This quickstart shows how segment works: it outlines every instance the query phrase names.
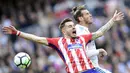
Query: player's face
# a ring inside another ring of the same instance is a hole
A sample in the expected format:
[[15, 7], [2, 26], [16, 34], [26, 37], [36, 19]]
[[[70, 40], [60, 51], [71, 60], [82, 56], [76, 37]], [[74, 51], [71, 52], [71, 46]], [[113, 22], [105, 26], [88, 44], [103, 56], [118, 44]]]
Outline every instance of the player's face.
[[73, 38], [76, 37], [76, 31], [74, 22], [70, 21], [71, 22], [66, 22], [63, 30], [64, 30], [64, 35], [66, 35]]
[[89, 12], [88, 10], [83, 10], [81, 11], [83, 20], [86, 24], [92, 24], [92, 20], [93, 22], [92, 17], [92, 16]]

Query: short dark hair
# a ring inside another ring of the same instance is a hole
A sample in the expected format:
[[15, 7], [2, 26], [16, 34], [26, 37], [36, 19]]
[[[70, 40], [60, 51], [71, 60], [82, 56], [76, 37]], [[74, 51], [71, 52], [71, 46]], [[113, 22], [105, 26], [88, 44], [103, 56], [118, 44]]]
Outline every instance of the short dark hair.
[[60, 31], [65, 25], [66, 22], [69, 22], [73, 20], [70, 18], [66, 18], [62, 21], [61, 22], [59, 26]]
[[78, 17], [82, 16], [82, 15], [81, 11], [86, 9], [84, 4], [83, 6], [82, 4], [82, 6], [73, 7], [72, 10], [72, 12], [71, 12], [73, 15], [74, 18], [78, 23], [79, 21]]

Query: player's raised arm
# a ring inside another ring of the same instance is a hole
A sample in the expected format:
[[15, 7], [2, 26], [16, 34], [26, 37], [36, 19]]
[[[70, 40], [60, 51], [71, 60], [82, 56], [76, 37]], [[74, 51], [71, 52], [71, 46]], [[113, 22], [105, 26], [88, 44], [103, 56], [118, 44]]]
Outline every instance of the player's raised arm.
[[93, 40], [101, 36], [113, 26], [115, 22], [119, 21], [123, 19], [124, 15], [122, 12], [117, 12], [117, 10], [116, 10], [112, 18], [103, 26], [98, 30], [96, 32], [92, 33], [92, 40]]
[[44, 37], [39, 37], [35, 35], [26, 33], [19, 31], [14, 27], [12, 26], [8, 26], [10, 27], [3, 27], [2, 30], [5, 34], [13, 34], [21, 37], [25, 39], [33, 41], [41, 44], [48, 45], [47, 39]]

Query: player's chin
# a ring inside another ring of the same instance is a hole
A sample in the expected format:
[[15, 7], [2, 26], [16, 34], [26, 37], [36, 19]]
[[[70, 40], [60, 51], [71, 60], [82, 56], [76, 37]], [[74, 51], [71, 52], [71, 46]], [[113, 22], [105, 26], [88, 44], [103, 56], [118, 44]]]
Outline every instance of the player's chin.
[[72, 38], [76, 38], [77, 37], [76, 34], [77, 33], [73, 34], [72, 33]]
[[93, 22], [89, 22], [90, 26], [92, 23]]

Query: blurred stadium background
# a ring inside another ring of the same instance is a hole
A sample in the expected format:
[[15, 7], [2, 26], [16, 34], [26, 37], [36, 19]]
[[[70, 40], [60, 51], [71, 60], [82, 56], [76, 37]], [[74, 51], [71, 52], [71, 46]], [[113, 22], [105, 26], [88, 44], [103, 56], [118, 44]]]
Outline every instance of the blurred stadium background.
[[[61, 36], [61, 34], [59, 31], [58, 26], [60, 21], [66, 17], [72, 17], [70, 13], [72, 7], [75, 6], [79, 5], [86, 4], [87, 9], [93, 14], [94, 22], [94, 24], [90, 26], [90, 28], [91, 32], [95, 31], [101, 27], [103, 25], [112, 17], [113, 13], [116, 9], [121, 11], [125, 13], [125, 17], [124, 20], [118, 23], [108, 32], [102, 37], [96, 40], [97, 49], [98, 48], [103, 48], [108, 52], [108, 56], [104, 58], [104, 60], [100, 59], [99, 62], [102, 67], [107, 69], [113, 72], [114, 73], [130, 73], [130, 0], [0, 0], [0, 31], [3, 26], [7, 26], [12, 25], [14, 26], [21, 31], [31, 33], [40, 36], [50, 37], [54, 37]], [[64, 65], [62, 61], [54, 50], [42, 45], [29, 41], [23, 39], [15, 36], [15, 35], [9, 36], [11, 35], [4, 35], [2, 31], [1, 30], [0, 32], [0, 73], [65, 73], [64, 66]], [[28, 52], [32, 59], [32, 63], [30, 67], [24, 72], [20, 72], [18, 68], [14, 65], [13, 60], [14, 55], [21, 51]]]

